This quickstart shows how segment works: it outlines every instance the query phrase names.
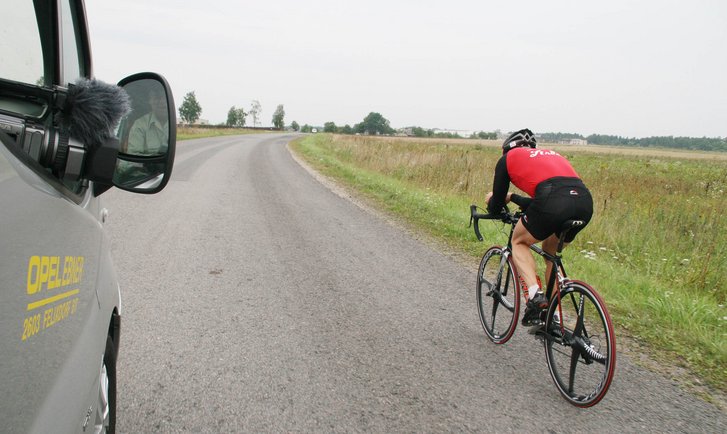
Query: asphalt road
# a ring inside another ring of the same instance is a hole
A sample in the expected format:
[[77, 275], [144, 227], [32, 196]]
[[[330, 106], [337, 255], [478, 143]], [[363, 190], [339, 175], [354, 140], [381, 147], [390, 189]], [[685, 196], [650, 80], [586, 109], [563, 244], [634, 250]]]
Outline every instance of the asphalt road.
[[331, 191], [297, 163], [286, 148], [290, 135], [254, 135], [179, 142], [173, 178], [164, 192], [149, 197], [113, 190], [105, 194], [114, 257], [122, 286], [122, 328], [119, 369], [118, 428], [120, 432], [588, 432], [727, 432], [727, 414], [687, 393], [668, 380], [640, 368], [621, 355], [610, 392], [598, 406], [583, 411], [562, 400], [549, 376], [542, 346], [521, 328], [507, 345], [496, 346], [485, 339], [476, 312], [473, 269]]

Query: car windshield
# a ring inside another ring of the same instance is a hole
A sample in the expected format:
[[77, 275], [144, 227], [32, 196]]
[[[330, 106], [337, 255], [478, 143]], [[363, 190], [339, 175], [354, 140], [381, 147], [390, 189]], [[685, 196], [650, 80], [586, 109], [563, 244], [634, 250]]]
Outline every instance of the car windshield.
[[0, 72], [0, 78], [31, 84], [43, 84], [43, 59], [39, 33], [33, 3], [26, 0], [3, 0], [3, 23], [0, 27]]

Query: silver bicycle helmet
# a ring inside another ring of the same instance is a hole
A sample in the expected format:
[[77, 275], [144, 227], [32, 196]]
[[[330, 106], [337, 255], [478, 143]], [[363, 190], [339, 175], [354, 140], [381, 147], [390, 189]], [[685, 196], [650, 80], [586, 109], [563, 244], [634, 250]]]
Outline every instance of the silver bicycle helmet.
[[510, 150], [517, 147], [521, 147], [528, 146], [526, 147], [536, 148], [536, 139], [534, 134], [528, 129], [522, 129], [518, 131], [511, 134], [504, 142], [502, 146], [503, 151], [503, 155]]

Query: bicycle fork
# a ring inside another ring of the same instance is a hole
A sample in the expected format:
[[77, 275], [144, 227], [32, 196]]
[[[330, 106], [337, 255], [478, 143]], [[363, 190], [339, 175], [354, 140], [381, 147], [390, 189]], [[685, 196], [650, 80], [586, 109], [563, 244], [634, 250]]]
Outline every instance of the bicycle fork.
[[[503, 291], [502, 280], [504, 270], [511, 253], [508, 249], [503, 249], [502, 252], [497, 274], [494, 285], [489, 288], [486, 295], [493, 297], [497, 303], [503, 304], [508, 310], [512, 310], [514, 307], [509, 304], [506, 299], [504, 299], [502, 295]], [[482, 276], [478, 276], [481, 282], [488, 283]], [[506, 290], [507, 285], [505, 285]]]

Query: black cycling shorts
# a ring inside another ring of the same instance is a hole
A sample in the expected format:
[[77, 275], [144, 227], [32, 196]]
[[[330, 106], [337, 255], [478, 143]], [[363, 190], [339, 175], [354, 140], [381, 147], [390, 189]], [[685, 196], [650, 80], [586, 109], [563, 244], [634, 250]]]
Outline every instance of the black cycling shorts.
[[577, 178], [569, 178], [557, 177], [543, 181], [536, 186], [535, 196], [522, 217], [523, 224], [533, 237], [541, 241], [553, 234], [560, 235], [559, 231], [566, 220], [583, 220], [586, 224], [571, 229], [566, 237], [565, 242], [572, 242], [576, 234], [586, 226], [591, 219], [593, 212], [593, 203], [591, 194], [581, 180]]

